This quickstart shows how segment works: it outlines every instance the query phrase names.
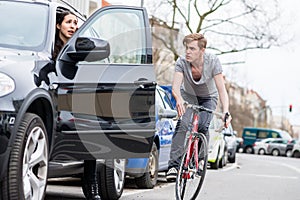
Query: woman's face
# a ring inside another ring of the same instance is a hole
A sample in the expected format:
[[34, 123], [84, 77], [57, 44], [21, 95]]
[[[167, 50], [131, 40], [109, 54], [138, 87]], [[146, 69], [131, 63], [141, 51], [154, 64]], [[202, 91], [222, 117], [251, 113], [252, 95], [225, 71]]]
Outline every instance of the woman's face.
[[61, 24], [57, 24], [57, 28], [60, 30], [59, 35], [59, 36], [65, 44], [68, 41], [76, 31], [78, 28], [78, 21], [76, 16], [72, 14], [69, 14], [65, 16], [64, 19]]

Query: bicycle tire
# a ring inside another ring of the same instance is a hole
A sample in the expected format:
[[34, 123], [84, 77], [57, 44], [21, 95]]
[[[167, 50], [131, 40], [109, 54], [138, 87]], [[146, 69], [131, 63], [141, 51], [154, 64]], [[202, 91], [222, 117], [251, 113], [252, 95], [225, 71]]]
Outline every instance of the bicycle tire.
[[[207, 140], [205, 135], [201, 133], [199, 135], [199, 150], [198, 155], [204, 155], [203, 159], [200, 160], [204, 160], [203, 170], [199, 170], [201, 171], [197, 173], [191, 172], [189, 173], [190, 177], [185, 176], [186, 172], [186, 171], [184, 166], [187, 154], [187, 151], [185, 151], [184, 155], [183, 155], [178, 173], [178, 175], [176, 179], [176, 184], [175, 188], [176, 192], [176, 199], [179, 200], [192, 200], [196, 199], [200, 191], [204, 181], [207, 168], [208, 151]], [[190, 159], [189, 165], [189, 169], [191, 169], [195, 168], [195, 164], [194, 159]]]

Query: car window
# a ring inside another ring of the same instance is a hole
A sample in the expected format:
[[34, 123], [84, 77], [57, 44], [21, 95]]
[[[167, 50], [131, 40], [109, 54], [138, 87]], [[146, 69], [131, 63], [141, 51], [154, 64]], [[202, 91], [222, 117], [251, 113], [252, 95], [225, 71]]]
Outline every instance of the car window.
[[266, 131], [258, 131], [257, 138], [261, 138], [259, 139], [263, 138], [267, 138], [268, 136], [268, 132]]
[[274, 138], [280, 138], [280, 135], [276, 132], [272, 131], [271, 133], [271, 137]]
[[97, 17], [90, 23], [92, 25], [81, 31], [80, 37], [87, 37], [91, 36], [91, 32], [95, 32], [98, 38], [105, 40], [109, 42], [110, 46], [110, 51], [109, 62], [112, 63], [135, 64], [140, 64], [144, 63], [145, 59], [146, 51], [146, 40], [145, 31], [141, 28], [146, 26], [143, 24], [139, 24], [144, 21], [143, 19], [143, 12], [139, 11], [123, 10], [122, 12], [118, 12], [123, 9], [113, 9], [115, 10], [110, 10], [108, 16], [105, 10]]
[[[48, 6], [40, 4], [36, 4], [24, 5], [26, 3], [14, 2], [0, 2], [0, 25], [1, 29], [0, 34], [0, 46], [17, 48], [18, 49], [37, 50], [41, 49], [44, 45], [46, 39], [47, 31], [49, 10]], [[10, 20], [4, 20], [8, 18]]]
[[157, 92], [160, 98], [157, 98], [159, 102], [158, 102], [162, 107], [163, 105], [163, 108], [171, 110], [172, 109], [172, 105], [168, 95], [166, 94], [167, 93], [161, 90], [157, 90]]

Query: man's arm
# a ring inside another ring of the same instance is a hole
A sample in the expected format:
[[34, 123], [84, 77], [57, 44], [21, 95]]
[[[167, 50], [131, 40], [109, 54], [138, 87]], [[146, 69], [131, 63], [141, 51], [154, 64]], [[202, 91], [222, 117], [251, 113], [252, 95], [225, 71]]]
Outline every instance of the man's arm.
[[184, 114], [185, 110], [184, 104], [183, 106], [184, 101], [181, 95], [180, 90], [181, 85], [183, 80], [183, 73], [181, 72], [175, 72], [174, 75], [172, 86], [172, 94], [176, 101], [176, 105], [177, 111], [179, 116], [182, 116]]
[[[215, 83], [218, 90], [219, 95], [222, 106], [223, 111], [224, 115], [223, 119], [225, 119], [225, 113], [229, 113], [229, 99], [228, 94], [225, 87], [223, 76], [222, 74], [217, 74], [219, 75], [214, 76]], [[226, 120], [226, 126], [228, 126], [232, 118], [230, 117], [232, 116], [228, 116], [228, 118]]]

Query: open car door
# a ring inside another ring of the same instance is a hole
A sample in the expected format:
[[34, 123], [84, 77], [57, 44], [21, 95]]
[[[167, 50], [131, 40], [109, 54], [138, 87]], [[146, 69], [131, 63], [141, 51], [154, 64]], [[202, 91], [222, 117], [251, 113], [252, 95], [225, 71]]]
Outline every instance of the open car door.
[[56, 64], [57, 78], [56, 88], [58, 115], [57, 129], [58, 133], [52, 155], [52, 160], [71, 160], [118, 158], [148, 157], [152, 146], [155, 129], [155, 76], [152, 61], [152, 47], [148, 16], [146, 10], [142, 8], [119, 6], [109, 6], [96, 11], [80, 28], [68, 42], [58, 57]]

